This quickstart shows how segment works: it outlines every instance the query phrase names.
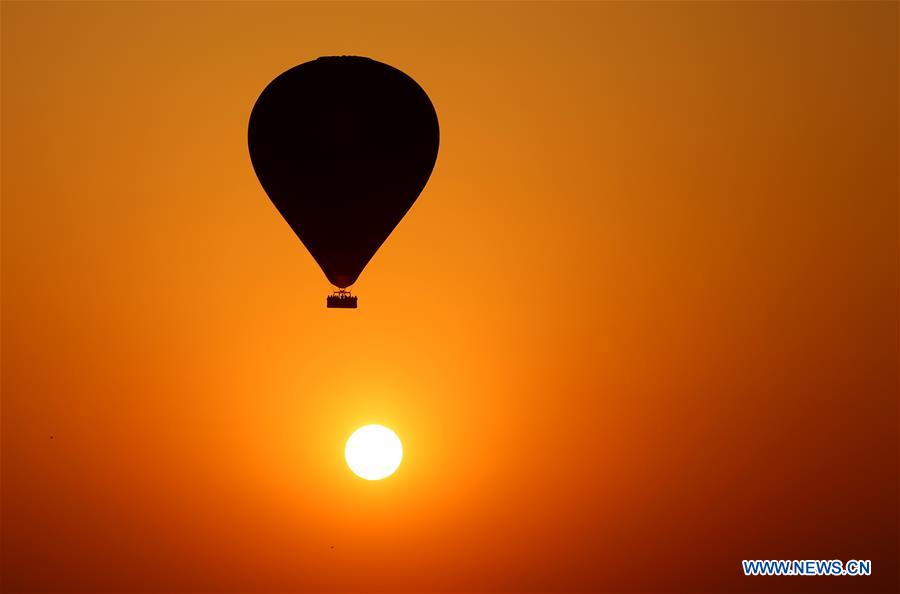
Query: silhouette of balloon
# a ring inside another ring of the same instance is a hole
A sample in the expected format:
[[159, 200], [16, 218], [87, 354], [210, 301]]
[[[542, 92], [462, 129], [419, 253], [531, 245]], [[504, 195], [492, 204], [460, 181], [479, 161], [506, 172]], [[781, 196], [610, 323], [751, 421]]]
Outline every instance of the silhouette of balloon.
[[266, 193], [333, 285], [343, 290], [355, 282], [373, 255], [417, 199], [435, 166], [439, 142], [439, 127], [435, 110], [425, 91], [411, 78], [396, 68], [362, 56], [323, 57], [291, 68], [271, 81], [256, 101], [249, 119], [248, 142], [251, 160], [257, 176]]

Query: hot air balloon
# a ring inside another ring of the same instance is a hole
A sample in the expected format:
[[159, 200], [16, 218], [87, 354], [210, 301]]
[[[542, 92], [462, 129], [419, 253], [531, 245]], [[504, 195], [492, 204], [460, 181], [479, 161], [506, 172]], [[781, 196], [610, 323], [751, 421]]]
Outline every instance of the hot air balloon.
[[395, 68], [363, 56], [321, 57], [287, 70], [269, 83], [257, 99], [249, 118], [248, 143], [252, 165], [266, 194], [337, 290], [327, 298], [327, 307], [357, 307], [356, 299], [349, 290], [371, 258], [417, 199], [435, 166], [439, 142], [439, 128], [436, 112], [427, 94], [412, 78]]

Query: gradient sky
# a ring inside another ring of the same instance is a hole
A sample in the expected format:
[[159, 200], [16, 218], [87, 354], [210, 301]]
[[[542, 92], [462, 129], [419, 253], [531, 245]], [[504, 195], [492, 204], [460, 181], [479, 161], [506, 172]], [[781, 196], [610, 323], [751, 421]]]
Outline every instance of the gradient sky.
[[[2, 591], [309, 592], [742, 591], [797, 588], [842, 591], [898, 591], [898, 476], [898, 6], [897, 2], [512, 4], [2, 3]], [[245, 128], [254, 99], [272, 78], [295, 64], [336, 53], [371, 56], [408, 72], [430, 94], [441, 123], [441, 150], [429, 186], [356, 283], [359, 311], [325, 310], [325, 277], [268, 200], [252, 173]], [[386, 423], [403, 438], [406, 456], [396, 476], [374, 484], [353, 477], [342, 460], [343, 441], [357, 426]], [[739, 561], [746, 559], [872, 559], [871, 578], [743, 578]]]

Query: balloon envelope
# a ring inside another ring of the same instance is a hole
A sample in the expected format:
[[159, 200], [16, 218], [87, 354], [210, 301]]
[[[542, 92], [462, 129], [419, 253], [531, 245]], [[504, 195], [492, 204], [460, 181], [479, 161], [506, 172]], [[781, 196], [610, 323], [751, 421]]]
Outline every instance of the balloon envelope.
[[265, 192], [333, 284], [342, 289], [354, 283], [368, 262], [415, 201], [428, 180], [436, 160], [439, 141], [438, 121], [433, 105], [422, 88], [409, 76], [390, 66], [361, 56], [322, 57], [292, 68], [274, 79], [260, 94], [249, 118], [248, 141], [251, 162]]

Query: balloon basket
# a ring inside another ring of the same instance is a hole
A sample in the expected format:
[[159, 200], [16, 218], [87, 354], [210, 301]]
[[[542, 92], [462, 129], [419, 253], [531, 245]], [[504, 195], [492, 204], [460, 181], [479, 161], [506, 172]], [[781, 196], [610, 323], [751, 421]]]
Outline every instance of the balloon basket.
[[335, 292], [327, 297], [327, 308], [351, 308], [353, 309], [357, 308], [357, 297], [351, 295], [349, 291], [344, 290], [340, 290]]

